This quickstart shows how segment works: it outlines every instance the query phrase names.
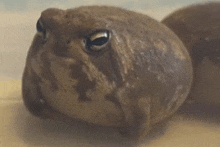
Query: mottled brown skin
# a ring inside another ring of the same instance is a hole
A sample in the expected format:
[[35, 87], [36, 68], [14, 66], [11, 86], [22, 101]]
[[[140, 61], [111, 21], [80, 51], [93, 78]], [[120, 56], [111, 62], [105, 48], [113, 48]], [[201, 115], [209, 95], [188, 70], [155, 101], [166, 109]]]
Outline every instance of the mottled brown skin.
[[[90, 6], [66, 10], [54, 9], [48, 9], [42, 12], [37, 26], [38, 32], [35, 37], [28, 53], [23, 79], [23, 96], [24, 102], [29, 111], [35, 115], [40, 117], [47, 118], [64, 119], [69, 118], [81, 120], [89, 123], [107, 126], [115, 126], [120, 128], [131, 137], [138, 138], [143, 138], [148, 132], [152, 125], [166, 118], [175, 112], [178, 108], [185, 100], [191, 86], [192, 76], [192, 67], [191, 60], [185, 47], [175, 34], [162, 24], [145, 15], [115, 7], [97, 6]], [[104, 31], [109, 33], [109, 37], [105, 44], [101, 46], [92, 46], [92, 50], [88, 48], [88, 37], [91, 41], [92, 36]]]
[[194, 71], [194, 80], [191, 92], [190, 91], [189, 98], [196, 101], [209, 104], [220, 105], [220, 2], [213, 2], [207, 3], [194, 5], [183, 8], [173, 13], [164, 19], [162, 23], [166, 24], [169, 28], [175, 32], [183, 42], [187, 48], [192, 58], [193, 65]]

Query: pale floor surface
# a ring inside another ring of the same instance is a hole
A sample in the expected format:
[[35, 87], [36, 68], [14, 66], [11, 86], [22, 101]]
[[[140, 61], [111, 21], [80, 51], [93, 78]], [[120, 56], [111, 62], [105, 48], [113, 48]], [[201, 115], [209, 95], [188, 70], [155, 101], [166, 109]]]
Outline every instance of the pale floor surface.
[[0, 78], [0, 147], [132, 147], [136, 146], [145, 147], [220, 147], [220, 110], [218, 107], [193, 104], [186, 105], [181, 111], [176, 114], [166, 123], [167, 125], [162, 124], [152, 131], [144, 143], [138, 145], [134, 145], [128, 140], [120, 136], [116, 129], [110, 128], [89, 126], [75, 122], [71, 125], [66, 124], [64, 123], [47, 120], [42, 120], [30, 115], [23, 105], [21, 98], [21, 81], [7, 78]]

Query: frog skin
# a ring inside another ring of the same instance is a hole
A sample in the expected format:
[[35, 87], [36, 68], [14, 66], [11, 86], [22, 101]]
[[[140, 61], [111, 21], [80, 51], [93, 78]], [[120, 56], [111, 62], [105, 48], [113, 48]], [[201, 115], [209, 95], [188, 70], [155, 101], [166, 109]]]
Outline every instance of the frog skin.
[[24, 104], [31, 113], [41, 118], [61, 120], [68, 119], [75, 119], [96, 125], [117, 127], [131, 138], [144, 138], [154, 124], [163, 120], [173, 114], [181, 105], [185, 100], [191, 87], [193, 73], [191, 60], [187, 50], [180, 39], [167, 27], [161, 23], [145, 15], [116, 7], [106, 6], [83, 6], [73, 9], [63, 10], [52, 8], [43, 11], [37, 23], [37, 31], [27, 56], [25, 69], [23, 74], [22, 89]]
[[197, 103], [203, 103], [220, 107], [220, 44], [220, 2], [209, 2], [207, 3], [197, 4], [185, 7], [178, 10], [174, 12], [161, 21], [178, 35], [178, 36], [183, 42], [191, 56], [193, 65], [194, 75], [193, 85], [189, 96], [188, 100], [193, 101]]

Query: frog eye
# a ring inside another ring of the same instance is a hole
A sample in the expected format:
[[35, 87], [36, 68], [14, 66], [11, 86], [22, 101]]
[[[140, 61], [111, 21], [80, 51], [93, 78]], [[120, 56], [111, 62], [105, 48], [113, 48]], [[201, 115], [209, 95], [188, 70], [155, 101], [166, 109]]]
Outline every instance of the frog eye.
[[45, 39], [47, 38], [47, 34], [46, 30], [43, 25], [41, 21], [39, 20], [38, 19], [36, 26], [37, 32], [41, 33], [44, 40]]
[[102, 50], [105, 45], [106, 45], [109, 40], [109, 31], [100, 31], [102, 32], [97, 32], [93, 34], [88, 38], [87, 38], [85, 43], [87, 50], [92, 52], [94, 51], [98, 51]]

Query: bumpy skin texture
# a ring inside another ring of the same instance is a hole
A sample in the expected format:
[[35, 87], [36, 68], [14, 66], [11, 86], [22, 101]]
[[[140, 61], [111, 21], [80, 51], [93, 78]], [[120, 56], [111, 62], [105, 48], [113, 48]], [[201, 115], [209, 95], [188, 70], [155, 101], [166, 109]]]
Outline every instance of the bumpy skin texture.
[[[115, 126], [123, 129], [126, 133], [132, 137], [143, 137], [148, 133], [150, 126], [160, 121], [174, 113], [186, 98], [191, 86], [192, 76], [192, 67], [191, 60], [185, 47], [175, 34], [165, 26], [145, 15], [115, 7], [97, 6], [90, 6], [66, 10], [54, 9], [48, 9], [42, 12], [38, 25], [38, 31], [29, 50], [23, 77], [23, 96], [24, 102], [29, 111], [35, 115], [43, 118], [62, 119], [68, 118], [76, 119], [95, 124], [107, 126]], [[100, 47], [98, 51], [90, 51], [86, 45], [86, 41], [93, 34], [101, 31], [105, 31], [109, 32], [109, 37], [106, 43]]]
[[175, 32], [178, 36], [183, 42], [187, 48], [192, 58], [193, 65], [194, 71], [194, 82], [189, 97], [194, 100], [198, 102], [203, 102], [220, 106], [220, 44], [220, 2], [211, 2], [213, 3], [208, 3], [189, 6], [181, 9], [173, 13], [164, 19], [162, 22]]

